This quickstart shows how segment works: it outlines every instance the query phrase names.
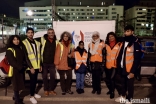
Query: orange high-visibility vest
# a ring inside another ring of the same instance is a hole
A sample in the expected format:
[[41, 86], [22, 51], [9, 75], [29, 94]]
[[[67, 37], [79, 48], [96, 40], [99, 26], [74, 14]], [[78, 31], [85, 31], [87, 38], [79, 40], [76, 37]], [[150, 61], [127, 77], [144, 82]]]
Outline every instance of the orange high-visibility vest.
[[112, 50], [110, 46], [106, 44], [106, 54], [107, 52], [106, 57], [106, 67], [107, 69], [116, 68], [117, 66], [116, 60], [118, 55], [118, 53], [120, 49], [120, 45], [119, 44], [121, 43], [117, 43], [113, 48]]
[[[99, 45], [97, 51], [95, 55], [91, 55], [90, 60], [92, 62], [97, 62], [95, 61], [99, 62], [102, 62], [102, 58], [103, 54], [102, 56], [102, 50], [104, 46], [104, 42], [103, 42], [99, 43]], [[91, 48], [90, 49], [91, 45], [93, 50], [94, 47], [94, 44], [92, 43], [90, 43], [89, 46], [90, 50]]]
[[80, 53], [77, 51], [76, 50], [75, 54], [76, 68], [74, 69], [78, 69], [80, 67], [83, 62], [84, 64], [85, 65], [86, 65], [87, 59], [87, 53], [85, 51], [81, 57]]
[[126, 59], [125, 65], [126, 63], [126, 71], [129, 73], [130, 72], [133, 65], [134, 57], [134, 45], [130, 46], [132, 47], [127, 47], [125, 58], [126, 56], [125, 60]]

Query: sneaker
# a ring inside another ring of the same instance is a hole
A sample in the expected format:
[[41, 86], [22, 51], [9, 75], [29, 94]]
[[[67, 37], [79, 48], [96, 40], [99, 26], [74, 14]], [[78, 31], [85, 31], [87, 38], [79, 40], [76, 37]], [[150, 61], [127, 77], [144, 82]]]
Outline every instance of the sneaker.
[[34, 97], [36, 98], [40, 98], [42, 97], [38, 94], [35, 94]]
[[73, 94], [74, 94], [71, 90], [67, 90], [69, 91], [67, 91], [65, 92], [72, 95]]
[[96, 90], [92, 90], [92, 94], [95, 94], [96, 92]]
[[57, 95], [58, 94], [54, 91], [49, 91], [49, 94], [53, 95]]
[[66, 95], [66, 92], [62, 92], [62, 95]]
[[117, 102], [119, 102], [123, 101], [123, 102], [127, 100], [122, 96], [118, 97], [114, 100]]
[[49, 96], [49, 92], [48, 91], [44, 91], [44, 95], [47, 96]]
[[33, 97], [31, 97], [30, 100], [32, 104], [37, 104], [37, 100]]

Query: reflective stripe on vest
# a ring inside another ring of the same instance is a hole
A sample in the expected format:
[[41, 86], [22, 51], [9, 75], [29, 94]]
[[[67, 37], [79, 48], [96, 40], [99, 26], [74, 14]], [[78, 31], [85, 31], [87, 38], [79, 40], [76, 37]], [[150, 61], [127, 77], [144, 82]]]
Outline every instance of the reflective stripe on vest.
[[134, 45], [130, 46], [132, 47], [127, 47], [126, 54], [126, 58], [125, 58], [126, 60], [125, 65], [126, 63], [126, 71], [129, 73], [131, 70], [133, 64], [134, 58]]
[[[105, 43], [101, 42], [98, 47], [97, 51], [96, 51], [95, 55], [91, 55], [90, 60], [92, 62], [96, 62], [94, 61], [101, 62], [102, 62], [102, 58], [103, 54], [102, 56], [102, 50], [104, 46], [104, 44]], [[94, 49], [94, 45], [95, 44], [91, 43], [90, 42], [89, 47], [91, 49], [90, 47], [92, 47], [92, 49]]]
[[[27, 39], [26, 38], [23, 42], [24, 46], [25, 45], [28, 55], [28, 57], [34, 69], [39, 69], [40, 67], [40, 43], [35, 40], [35, 41], [37, 48], [37, 54], [36, 52], [37, 56], [37, 59], [36, 57], [33, 50], [31, 45]], [[28, 69], [29, 71], [29, 68]]]
[[[43, 55], [46, 42], [46, 41], [43, 36], [41, 39], [42, 48], [41, 49], [41, 59], [43, 63]], [[58, 43], [59, 43], [56, 39], [56, 47]]]
[[120, 48], [119, 44], [116, 44], [113, 48], [112, 50], [109, 45], [106, 44], [106, 54], [107, 52], [106, 57], [106, 67], [107, 69], [116, 68], [117, 67], [116, 63], [117, 65], [116, 61], [118, 53], [120, 49]]
[[[63, 53], [63, 45], [60, 41], [59, 43], [61, 50], [60, 57], [60, 61], [61, 60]], [[72, 48], [73, 50], [74, 46], [71, 42], [70, 47], [71, 50]]]
[[[13, 75], [13, 68], [10, 64], [9, 72], [8, 73], [8, 77], [12, 77]], [[6, 50], [9, 50], [13, 52], [14, 56], [15, 58], [16, 56], [16, 54], [14, 49], [13, 48], [9, 48]]]
[[82, 56], [82, 58], [80, 54], [80, 53], [76, 51], [75, 54], [76, 68], [74, 69], [78, 69], [83, 62], [85, 66], [86, 65], [87, 59], [87, 53], [85, 51]]

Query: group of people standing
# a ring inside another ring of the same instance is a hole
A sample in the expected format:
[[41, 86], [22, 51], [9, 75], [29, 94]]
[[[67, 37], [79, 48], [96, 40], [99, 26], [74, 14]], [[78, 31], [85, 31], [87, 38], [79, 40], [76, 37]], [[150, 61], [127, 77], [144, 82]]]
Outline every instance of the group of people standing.
[[[140, 61], [140, 51], [141, 53], [139, 42], [138, 44], [137, 38], [133, 36], [134, 28], [131, 26], [125, 26], [125, 35], [122, 41], [119, 42], [114, 32], [107, 33], [106, 41], [100, 39], [100, 35], [98, 31], [93, 32], [92, 36], [92, 40], [88, 46], [88, 51], [84, 48], [85, 43], [82, 41], [80, 41], [76, 49], [72, 43], [72, 37], [70, 33], [66, 31], [62, 33], [59, 42], [56, 38], [54, 29], [48, 29], [46, 34], [37, 41], [33, 39], [34, 34], [34, 30], [31, 28], [27, 28], [26, 32], [27, 38], [24, 40], [22, 42], [18, 35], [14, 35], [9, 38], [6, 54], [7, 59], [13, 70], [11, 77], [14, 93], [13, 99], [15, 100], [15, 104], [24, 104], [20, 99], [19, 92], [24, 89], [24, 78], [25, 70], [29, 74], [30, 80], [30, 101], [34, 104], [38, 103], [36, 99], [41, 98], [41, 96], [35, 92], [37, 80], [38, 73], [42, 72], [43, 81], [44, 87], [44, 96], [54, 95], [58, 95], [55, 91], [56, 84], [55, 80], [56, 74], [56, 70], [59, 73], [62, 93], [62, 95], [73, 94], [73, 91], [71, 91], [72, 73], [72, 68], [69, 64], [69, 58], [75, 59], [75, 64], [74, 68], [76, 76], [76, 92], [79, 94], [84, 93], [84, 80], [85, 74], [88, 69], [92, 74], [92, 87], [93, 89], [91, 93], [96, 94], [94, 93], [101, 94], [101, 81], [102, 73], [105, 72], [106, 76], [105, 81], [109, 91], [106, 93], [110, 95], [111, 100], [115, 96], [114, 92], [116, 88], [120, 96], [114, 100], [118, 102], [122, 99], [126, 99], [130, 100], [125, 104], [131, 104], [130, 101], [133, 98], [134, 88], [134, 75], [138, 68]], [[50, 79], [48, 79], [48, 73], [50, 73]], [[127, 90], [129, 92], [126, 94]]]

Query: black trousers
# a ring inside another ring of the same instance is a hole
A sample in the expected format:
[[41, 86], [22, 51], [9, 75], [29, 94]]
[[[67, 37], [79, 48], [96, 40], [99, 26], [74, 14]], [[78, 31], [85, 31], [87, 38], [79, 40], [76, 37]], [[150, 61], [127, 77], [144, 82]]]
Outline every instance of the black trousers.
[[[117, 90], [119, 91], [119, 95], [126, 96], [127, 99], [129, 100], [133, 98], [134, 90], [134, 78], [128, 79], [127, 75], [122, 75], [121, 73], [117, 73], [115, 78], [116, 86]], [[127, 95], [126, 93], [127, 91]]]
[[[72, 70], [70, 69], [68, 70], [59, 70], [60, 80], [62, 92], [67, 92], [65, 91], [71, 90], [72, 74]], [[65, 80], [65, 76], [66, 74], [67, 78]]]
[[39, 71], [39, 69], [35, 69], [35, 73], [33, 75], [30, 70], [27, 71], [29, 75], [30, 79], [30, 95], [33, 96], [34, 96], [36, 88], [37, 80], [38, 75]]
[[20, 102], [20, 96], [19, 91], [14, 91], [14, 95], [15, 101], [16, 103]]
[[[56, 83], [55, 78], [56, 74], [55, 65], [53, 64], [43, 64], [43, 75], [42, 73], [44, 87], [44, 91], [54, 91], [55, 87], [56, 87]], [[50, 74], [50, 79], [48, 83], [48, 77], [47, 79], [48, 75], [48, 71]]]
[[105, 69], [106, 78], [105, 79], [106, 86], [107, 86], [110, 92], [114, 92], [115, 88], [115, 78], [114, 80], [115, 76], [116, 72], [115, 73], [116, 69], [114, 68], [110, 68], [112, 69]]
[[92, 84], [93, 90], [97, 91], [101, 91], [101, 74], [102, 76], [101, 72], [102, 74], [101, 69], [97, 69], [99, 70], [92, 70]]

